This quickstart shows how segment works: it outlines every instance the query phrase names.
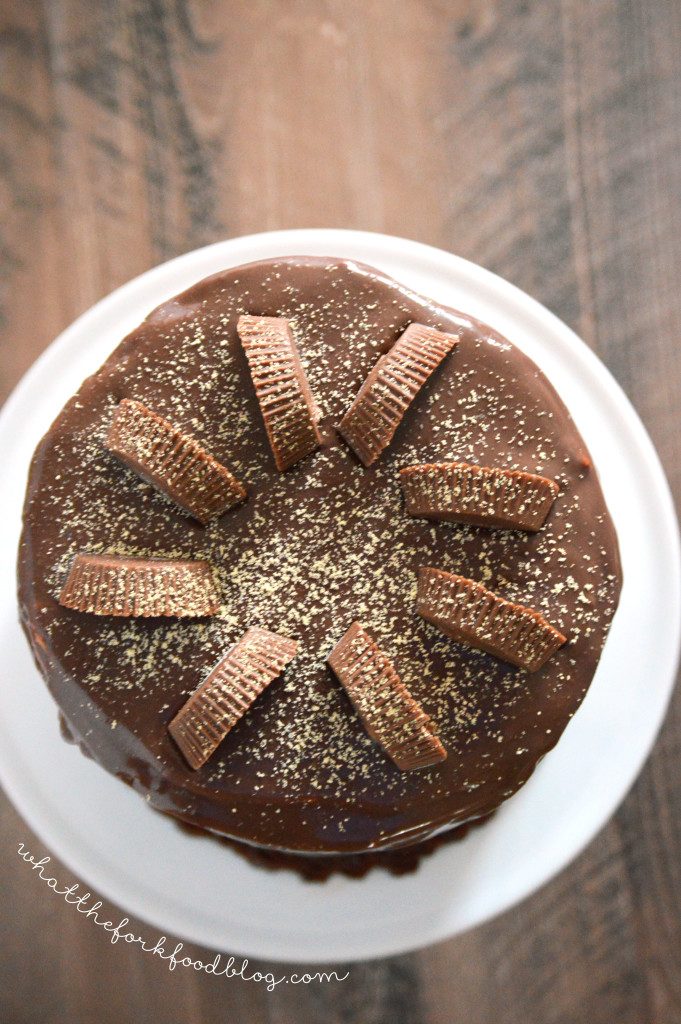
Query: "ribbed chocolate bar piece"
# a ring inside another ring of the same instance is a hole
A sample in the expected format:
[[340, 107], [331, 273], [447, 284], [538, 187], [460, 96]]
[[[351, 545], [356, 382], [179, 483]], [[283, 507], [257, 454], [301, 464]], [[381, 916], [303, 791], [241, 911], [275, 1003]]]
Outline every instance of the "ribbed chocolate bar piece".
[[280, 675], [297, 652], [298, 642], [258, 627], [251, 627], [231, 649], [190, 697], [168, 726], [168, 730], [190, 767], [195, 770], [201, 767], [211, 756], [228, 733], [248, 710], [256, 699], [275, 678]]
[[431, 766], [446, 759], [446, 752], [437, 736], [434, 723], [413, 698], [407, 688], [401, 681], [389, 658], [384, 654], [360, 623], [354, 622], [329, 655], [328, 663], [345, 689], [368, 733], [385, 751], [399, 768], [404, 771]]
[[129, 617], [199, 617], [215, 615], [219, 607], [219, 598], [209, 563], [203, 561], [150, 559], [80, 553], [75, 556], [59, 599], [60, 604], [71, 609], [95, 615]]
[[537, 670], [566, 642], [566, 638], [535, 610], [509, 602], [472, 580], [427, 566], [419, 570], [416, 609], [420, 615], [454, 640], [484, 651], [512, 664], [532, 672]]
[[183, 432], [136, 400], [124, 399], [117, 406], [106, 440], [106, 447], [124, 463], [204, 525], [246, 499], [246, 489], [230, 471], [213, 457], [193, 438]]
[[457, 336], [413, 322], [404, 332], [387, 353], [380, 358], [369, 374], [352, 404], [337, 427], [340, 433], [365, 466], [370, 466], [390, 443], [405, 413], [426, 381], [459, 340]]
[[559, 490], [558, 485], [552, 480], [530, 473], [485, 467], [461, 462], [450, 462], [435, 464], [420, 464], [400, 470], [400, 483], [404, 494], [406, 511], [413, 516], [445, 521], [461, 522], [479, 526], [536, 532], [543, 526]]
[[322, 442], [317, 427], [321, 415], [308, 384], [289, 321], [283, 318], [243, 315], [239, 318], [237, 329], [249, 366], [253, 383], [277, 469], [282, 472], [316, 450]]

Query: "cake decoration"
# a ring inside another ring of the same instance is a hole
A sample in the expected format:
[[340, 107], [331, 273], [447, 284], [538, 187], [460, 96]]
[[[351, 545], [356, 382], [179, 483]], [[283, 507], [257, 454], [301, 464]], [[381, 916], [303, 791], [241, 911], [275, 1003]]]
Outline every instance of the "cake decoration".
[[354, 622], [332, 651], [327, 660], [329, 665], [344, 688], [371, 738], [378, 743], [401, 770], [406, 771], [431, 766], [446, 759], [446, 752], [438, 737], [434, 723], [415, 700], [400, 679], [392, 663], [359, 622]]
[[136, 400], [123, 399], [116, 408], [106, 439], [106, 447], [121, 461], [204, 525], [246, 499], [246, 489], [227, 468], [210, 455], [195, 439], [183, 432]]
[[237, 330], [248, 362], [253, 383], [277, 469], [283, 472], [316, 450], [322, 444], [317, 425], [321, 414], [310, 389], [300, 358], [289, 320], [285, 318], [243, 315], [238, 319]]
[[296, 641], [259, 627], [250, 627], [194, 692], [169, 724], [168, 730], [190, 767], [195, 770], [205, 764], [228, 733], [245, 714], [257, 698], [273, 680], [277, 678], [297, 653], [298, 645]]
[[371, 466], [390, 443], [407, 410], [424, 384], [446, 356], [459, 343], [458, 335], [447, 333], [413, 322], [403, 333], [388, 352], [380, 358], [367, 377], [352, 404], [343, 417], [337, 429], [365, 466]]
[[539, 613], [531, 608], [509, 602], [472, 580], [431, 567], [419, 569], [416, 610], [420, 615], [454, 640], [479, 649], [530, 672], [538, 671], [562, 645], [566, 643], [566, 638]]
[[214, 615], [219, 607], [219, 598], [209, 564], [203, 561], [137, 558], [79, 553], [74, 558], [58, 601], [65, 608], [101, 616], [138, 617], [201, 617]]
[[414, 465], [400, 470], [400, 481], [408, 514], [436, 520], [466, 523], [478, 526], [521, 530], [536, 532], [542, 528], [560, 488], [554, 481], [531, 473], [486, 467], [462, 462], [443, 463]]

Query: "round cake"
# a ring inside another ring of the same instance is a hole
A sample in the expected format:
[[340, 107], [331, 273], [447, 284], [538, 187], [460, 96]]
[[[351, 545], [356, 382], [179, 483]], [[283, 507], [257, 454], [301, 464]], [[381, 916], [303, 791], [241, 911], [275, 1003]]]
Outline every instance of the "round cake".
[[425, 852], [438, 834], [462, 835], [461, 825], [484, 819], [526, 782], [540, 759], [556, 744], [591, 684], [619, 597], [621, 574], [616, 535], [588, 452], [563, 402], [535, 364], [489, 326], [420, 296], [370, 267], [337, 258], [287, 257], [233, 268], [202, 281], [154, 310], [69, 401], [36, 450], [29, 478], [19, 562], [19, 609], [36, 661], [60, 710], [63, 732], [96, 762], [134, 787], [158, 810], [277, 862], [334, 871], [350, 855], [395, 865], [395, 851]]

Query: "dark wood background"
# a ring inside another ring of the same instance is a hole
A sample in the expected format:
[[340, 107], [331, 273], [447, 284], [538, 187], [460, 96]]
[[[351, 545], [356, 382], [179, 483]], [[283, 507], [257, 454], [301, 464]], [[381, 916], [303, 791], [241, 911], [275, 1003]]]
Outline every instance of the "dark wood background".
[[[532, 293], [576, 329], [599, 354], [631, 397], [660, 451], [676, 495], [681, 495], [681, 442], [678, 431], [681, 385], [681, 4], [676, 0], [105, 0], [0, 0], [0, 289], [2, 398], [58, 332], [97, 299], [154, 264], [218, 238], [283, 227], [330, 226], [379, 230], [432, 243], [479, 262]], [[168, 969], [135, 949], [110, 945], [105, 935], [44, 889], [15, 855], [18, 840], [44, 851], [7, 802], [2, 801], [0, 1017], [3, 1022], [215, 1022], [443, 1024], [634, 1024], [681, 1021], [681, 700], [679, 693], [649, 763], [628, 799], [583, 856], [536, 896], [483, 928], [414, 955], [355, 966], [344, 984], [275, 990]]]

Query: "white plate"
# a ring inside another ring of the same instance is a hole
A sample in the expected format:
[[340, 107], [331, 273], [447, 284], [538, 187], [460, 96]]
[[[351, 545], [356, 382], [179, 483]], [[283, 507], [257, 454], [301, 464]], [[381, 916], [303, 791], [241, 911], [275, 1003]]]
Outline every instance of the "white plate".
[[[142, 275], [93, 307], [60, 336], [26, 375], [0, 416], [3, 493], [0, 569], [3, 579], [0, 644], [5, 666], [0, 698], [0, 776], [11, 799], [34, 831], [89, 887], [162, 930], [226, 952], [282, 960], [337, 961], [395, 954], [440, 940], [482, 922], [529, 895], [576, 856], [612, 814], [637, 775], [659, 729], [671, 692], [677, 663], [681, 609], [678, 530], [670, 494], [653, 446], [627, 399], [598, 360], [570, 330], [537, 302], [496, 276], [453, 255], [407, 240], [351, 231], [305, 230], [271, 233], [230, 240], [190, 253]], [[210, 273], [259, 258], [294, 254], [342, 256], [371, 263], [418, 291], [487, 321], [530, 355], [558, 387], [594, 457], [619, 535], [625, 579], [621, 602], [596, 677], [583, 706], [561, 740], [528, 783], [483, 829], [425, 859], [415, 875], [397, 878], [376, 870], [360, 881], [336, 877], [322, 885], [305, 883], [289, 872], [270, 873], [254, 867], [215, 842], [188, 836], [60, 738], [55, 707], [33, 664], [17, 622], [14, 575], [21, 506], [28, 463], [35, 446], [67, 398], [152, 307]]]

